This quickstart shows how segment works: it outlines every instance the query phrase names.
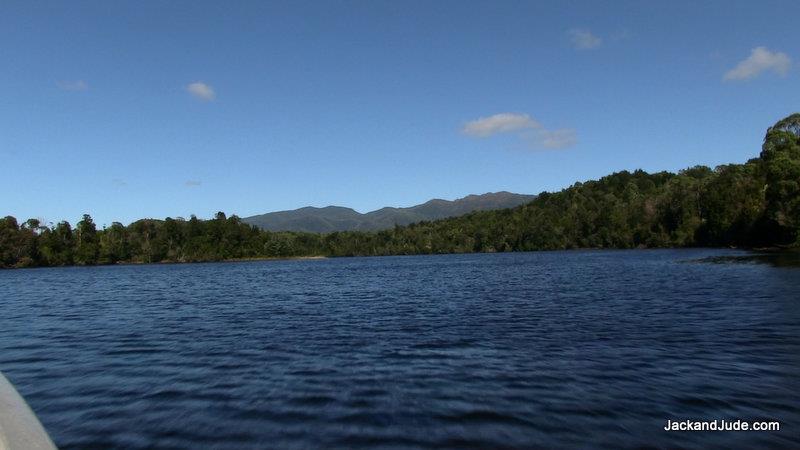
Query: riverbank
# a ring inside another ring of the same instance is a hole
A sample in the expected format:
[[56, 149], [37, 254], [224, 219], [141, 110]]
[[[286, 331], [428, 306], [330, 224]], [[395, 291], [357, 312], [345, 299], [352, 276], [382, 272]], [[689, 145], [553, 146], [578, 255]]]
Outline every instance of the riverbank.
[[225, 263], [272, 261], [294, 261], [336, 259], [354, 257], [378, 258], [396, 256], [413, 256], [463, 254], [525, 253], [577, 252], [602, 251], [631, 251], [697, 249], [720, 250], [735, 250], [747, 252], [750, 254], [738, 256], [726, 256], [723, 261], [708, 260], [704, 262], [758, 262], [769, 263], [777, 266], [794, 267], [800, 267], [800, 249], [795, 247], [785, 248], [774, 247], [764, 248], [714, 247], [667, 247], [649, 248], [645, 247], [633, 249], [611, 248], [582, 248], [547, 250], [496, 252], [461, 252], [439, 253], [408, 254], [365, 255], [329, 256], [322, 255], [304, 256], [270, 257], [257, 257], [180, 261], [164, 260], [151, 262], [137, 261], [123, 261], [112, 263], [102, 263], [90, 265], [84, 264], [76, 264], [53, 266], [38, 266], [0, 267], [0, 270], [7, 269], [34, 269], [64, 267], [85, 267], [163, 265]]
[[217, 259], [189, 261], [181, 261], [165, 260], [149, 262], [145, 261], [120, 261], [112, 263], [84, 264], [73, 264], [50, 266], [27, 266], [5, 267], [0, 266], [0, 270], [35, 269], [55, 268], [64, 267], [93, 267], [116, 266], [132, 266], [155, 265], [203, 264], [212, 263], [227, 263], [246, 262], [269, 261], [312, 260], [320, 260], [332, 258], [328, 256], [317, 255], [315, 256], [300, 256], [278, 257], [255, 257], [239, 258]]

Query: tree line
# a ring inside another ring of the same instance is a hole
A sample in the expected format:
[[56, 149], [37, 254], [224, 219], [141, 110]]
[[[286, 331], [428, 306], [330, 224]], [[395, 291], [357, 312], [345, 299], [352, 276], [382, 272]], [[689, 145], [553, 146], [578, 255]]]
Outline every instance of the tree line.
[[376, 232], [336, 232], [324, 234], [264, 231], [242, 222], [240, 218], [219, 213], [212, 219], [143, 219], [126, 226], [118, 222], [99, 230], [88, 213], [74, 227], [66, 221], [47, 227], [34, 218], [20, 224], [12, 215], [0, 220], [0, 268], [135, 263], [215, 261], [254, 258], [312, 256], [362, 256], [551, 250], [582, 248], [656, 248], [697, 246], [796, 247], [800, 238], [800, 114], [794, 114], [769, 127], [759, 156], [743, 164], [731, 164], [715, 167], [696, 166], [675, 174], [667, 172], [621, 171], [594, 181], [578, 183], [557, 193], [540, 193], [533, 202], [511, 209], [475, 212], [459, 217], [414, 224]]

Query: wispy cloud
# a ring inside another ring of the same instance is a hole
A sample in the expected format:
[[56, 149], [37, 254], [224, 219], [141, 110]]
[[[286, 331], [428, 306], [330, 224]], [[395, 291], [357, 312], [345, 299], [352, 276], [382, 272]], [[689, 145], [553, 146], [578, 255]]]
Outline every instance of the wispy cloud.
[[562, 149], [571, 147], [577, 144], [577, 132], [573, 129], [568, 129], [549, 130], [542, 130], [534, 138], [534, 143], [548, 149]]
[[213, 101], [216, 96], [214, 89], [209, 85], [203, 82], [197, 81], [190, 84], [186, 86], [186, 90], [193, 96], [201, 100], [206, 101]]
[[578, 50], [588, 50], [597, 48], [603, 44], [603, 39], [593, 34], [590, 30], [584, 29], [572, 29], [568, 31], [573, 47]]
[[532, 129], [541, 128], [541, 124], [536, 121], [526, 114], [512, 113], [500, 113], [487, 117], [483, 117], [469, 122], [465, 124], [462, 130], [465, 134], [475, 137], [488, 137], [500, 133], [504, 133], [527, 129]]
[[187, 187], [198, 187], [202, 185], [202, 181], [198, 180], [188, 180], [183, 184]]
[[61, 89], [65, 91], [86, 91], [89, 87], [87, 83], [83, 80], [61, 80], [56, 82], [57, 86]]
[[112, 185], [119, 188], [127, 186], [129, 184], [124, 180], [119, 178], [116, 178], [112, 179]]
[[577, 142], [577, 134], [575, 130], [566, 128], [551, 130], [546, 128], [539, 122], [527, 114], [506, 112], [480, 118], [468, 122], [463, 126], [462, 131], [466, 135], [477, 138], [486, 138], [497, 134], [510, 133], [515, 135], [525, 142], [530, 148], [562, 149], [574, 146]]
[[622, 41], [632, 38], [633, 34], [630, 30], [626, 28], [622, 28], [613, 33], [610, 37], [609, 41], [616, 42]]
[[752, 79], [767, 71], [771, 71], [779, 75], [784, 76], [788, 73], [792, 63], [791, 59], [787, 54], [780, 52], [773, 52], [765, 47], [761, 46], [752, 50], [750, 56], [738, 63], [737, 66], [725, 73], [723, 77], [723, 81], [740, 80], [747, 80]]

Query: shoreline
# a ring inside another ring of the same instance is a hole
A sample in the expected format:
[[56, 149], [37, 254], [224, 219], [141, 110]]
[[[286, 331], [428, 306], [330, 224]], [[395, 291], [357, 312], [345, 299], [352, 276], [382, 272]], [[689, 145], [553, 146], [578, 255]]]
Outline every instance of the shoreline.
[[91, 267], [114, 266], [139, 265], [166, 265], [189, 264], [220, 263], [250, 262], [263, 261], [279, 261], [302, 260], [319, 260], [332, 258], [327, 256], [293, 256], [291, 257], [258, 257], [236, 258], [201, 261], [175, 261], [165, 260], [154, 262], [132, 262], [128, 261], [109, 264], [83, 265], [55, 266], [43, 266], [46, 267]]
[[473, 255], [486, 254], [509, 253], [574, 252], [615, 251], [691, 250], [735, 250], [753, 253], [752, 256], [765, 255], [795, 255], [800, 256], [800, 248], [792, 247], [763, 247], [755, 248], [733, 247], [654, 247], [650, 248], [578, 248], [565, 249], [497, 252], [431, 253], [400, 254], [386, 255], [360, 255], [326, 256], [321, 255], [307, 256], [267, 257], [255, 257], [197, 261], [175, 261], [165, 260], [154, 262], [128, 261], [104, 264], [84, 265], [78, 264], [54, 266], [14, 267], [0, 267], [0, 271], [7, 270], [59, 268], [74, 267], [103, 267], [126, 266], [195, 264], [226, 263], [270, 261], [295, 261], [349, 258], [371, 258], [409, 256]]

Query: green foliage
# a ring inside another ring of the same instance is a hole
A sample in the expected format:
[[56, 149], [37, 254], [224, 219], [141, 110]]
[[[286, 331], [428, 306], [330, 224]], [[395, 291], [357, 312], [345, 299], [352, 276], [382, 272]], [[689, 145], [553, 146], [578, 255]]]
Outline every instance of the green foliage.
[[59, 223], [53, 228], [49, 228], [45, 227], [44, 231], [39, 235], [40, 249], [42, 256], [41, 265], [48, 266], [53, 266], [72, 265], [74, 249], [73, 232], [69, 222], [64, 221]]
[[327, 234], [263, 231], [242, 222], [239, 217], [218, 212], [211, 220], [168, 218], [164, 220], [143, 219], [126, 226], [116, 222], [100, 231], [87, 213], [73, 230], [67, 221], [48, 228], [32, 218], [20, 226], [15, 217], [0, 218], [0, 267], [18, 267], [136, 263], [212, 261], [269, 257], [389, 255], [550, 250], [580, 248], [646, 248], [700, 246], [797, 246], [800, 235], [800, 113], [782, 120], [768, 130], [760, 157], [743, 164], [722, 165], [713, 170], [700, 165], [677, 173], [618, 172], [595, 181], [582, 182], [556, 193], [543, 193], [527, 204], [509, 209], [474, 212], [459, 217], [418, 223], [375, 232], [335, 232]]
[[90, 215], [84, 214], [82, 220], [78, 222], [76, 232], [76, 246], [74, 254], [75, 263], [81, 265], [93, 265], [98, 263], [100, 250], [96, 227]]
[[30, 239], [30, 230], [20, 227], [16, 219], [10, 215], [0, 219], [0, 267], [9, 267], [34, 265], [29, 253]]
[[793, 114], [777, 123], [767, 131], [760, 156], [767, 180], [766, 191], [766, 219], [771, 232], [775, 234], [780, 243], [797, 243], [798, 235], [800, 228], [800, 114]]

